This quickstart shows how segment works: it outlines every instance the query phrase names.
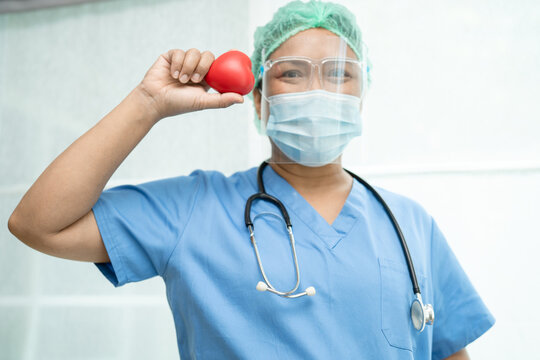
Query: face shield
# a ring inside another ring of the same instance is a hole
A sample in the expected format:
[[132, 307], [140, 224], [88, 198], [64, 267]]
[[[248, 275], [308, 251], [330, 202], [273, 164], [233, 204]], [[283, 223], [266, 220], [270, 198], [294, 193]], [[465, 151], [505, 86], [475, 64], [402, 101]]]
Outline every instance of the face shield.
[[269, 136], [273, 145], [271, 162], [284, 163], [297, 163], [307, 166], [320, 166], [330, 163], [339, 163], [339, 157], [351, 139], [361, 134], [361, 110], [362, 100], [367, 87], [367, 65], [365, 59], [365, 51], [361, 51], [360, 60], [343, 39], [335, 35], [325, 35], [316, 37], [316, 43], [312, 44], [286, 47], [286, 51], [275, 51], [261, 68], [261, 127], [263, 133]]

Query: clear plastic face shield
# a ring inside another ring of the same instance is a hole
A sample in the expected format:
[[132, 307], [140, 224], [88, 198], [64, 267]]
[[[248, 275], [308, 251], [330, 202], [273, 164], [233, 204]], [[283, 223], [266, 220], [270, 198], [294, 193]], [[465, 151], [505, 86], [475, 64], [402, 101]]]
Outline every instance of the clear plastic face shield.
[[362, 102], [367, 86], [367, 66], [365, 58], [365, 48], [360, 49], [361, 55], [360, 60], [342, 37], [325, 32], [312, 32], [308, 30], [291, 37], [273, 52], [261, 67], [261, 124], [262, 132], [270, 137], [272, 145], [272, 157], [270, 162], [283, 163], [297, 163], [312, 167], [322, 166], [331, 163], [339, 163], [341, 154], [351, 139], [361, 134], [361, 112]]

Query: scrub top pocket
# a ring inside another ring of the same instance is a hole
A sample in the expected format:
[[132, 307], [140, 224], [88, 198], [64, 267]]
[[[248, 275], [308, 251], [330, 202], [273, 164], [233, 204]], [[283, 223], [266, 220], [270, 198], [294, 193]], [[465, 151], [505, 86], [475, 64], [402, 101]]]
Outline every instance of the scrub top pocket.
[[[381, 280], [381, 329], [389, 344], [394, 347], [406, 350], [413, 351], [416, 347], [416, 341], [421, 336], [428, 336], [427, 329], [420, 333], [414, 327], [410, 315], [411, 304], [415, 297], [412, 289], [412, 285], [405, 261], [401, 262], [394, 260], [379, 258], [379, 265]], [[425, 289], [426, 280], [425, 276], [420, 273], [415, 268], [417, 278], [421, 291]]]

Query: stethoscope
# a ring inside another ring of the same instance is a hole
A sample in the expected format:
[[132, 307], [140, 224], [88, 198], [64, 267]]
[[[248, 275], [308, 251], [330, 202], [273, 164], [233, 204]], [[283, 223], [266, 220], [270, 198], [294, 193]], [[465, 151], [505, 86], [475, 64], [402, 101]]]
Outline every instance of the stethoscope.
[[[315, 288], [311, 286], [307, 287], [303, 292], [293, 294], [298, 288], [300, 280], [299, 270], [292, 227], [288, 213], [281, 201], [274, 197], [266, 193], [262, 177], [263, 170], [268, 165], [268, 161], [263, 161], [259, 167], [257, 173], [257, 180], [259, 192], [249, 197], [246, 203], [245, 210], [245, 221], [255, 253], [260, 271], [263, 277], [264, 281], [259, 281], [256, 287], [257, 291], [268, 291], [280, 296], [288, 298], [297, 298], [305, 295], [312, 296], [316, 293]], [[251, 220], [251, 211], [252, 201], [259, 199], [270, 202], [277, 206], [280, 210], [285, 221], [293, 255], [296, 274], [296, 285], [290, 290], [285, 292], [279, 291], [273, 287], [265, 273], [264, 269], [262, 265], [254, 234], [254, 226]], [[388, 206], [376, 190], [365, 181], [355, 174], [345, 169], [343, 169], [372, 192], [382, 206], [389, 217], [398, 236], [407, 262], [408, 270], [413, 286], [413, 291], [416, 297], [413, 301], [411, 307], [411, 319], [415, 328], [420, 332], [424, 330], [426, 324], [432, 325], [434, 321], [434, 310], [431, 304], [424, 305], [422, 299], [413, 264], [406, 242], [397, 221]]]

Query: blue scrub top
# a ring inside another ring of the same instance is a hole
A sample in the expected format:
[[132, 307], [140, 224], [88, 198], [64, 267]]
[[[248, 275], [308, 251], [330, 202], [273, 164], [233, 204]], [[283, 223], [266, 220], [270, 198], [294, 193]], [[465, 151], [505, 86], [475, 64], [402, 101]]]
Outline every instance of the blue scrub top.
[[[267, 193], [281, 199], [290, 214], [294, 232], [301, 279], [299, 290], [314, 285], [317, 295], [290, 299], [255, 290], [256, 285], [262, 278], [244, 221], [244, 210], [247, 198], [257, 192], [256, 167], [226, 177], [221, 172], [196, 170], [189, 175], [154, 181], [138, 185], [123, 185], [104, 191], [93, 208], [96, 220], [111, 262], [95, 264], [115, 287], [160, 275], [165, 280], [167, 297], [174, 317], [180, 357], [186, 359], [441, 359], [458, 351], [487, 331], [496, 322], [466, 275], [432, 217], [417, 203], [405, 197], [376, 187], [392, 210], [402, 229], [412, 257], [424, 301], [433, 305], [436, 320], [421, 333], [415, 330], [410, 319], [410, 308], [414, 296], [404, 256], [397, 236], [383, 208], [366, 188], [356, 181], [339, 215], [331, 225], [283, 178], [268, 165], [262, 173]], [[278, 290], [287, 291], [295, 285], [295, 271], [286, 229], [278, 209], [268, 202], [256, 201], [252, 208], [252, 219], [264, 269], [270, 281]]]

